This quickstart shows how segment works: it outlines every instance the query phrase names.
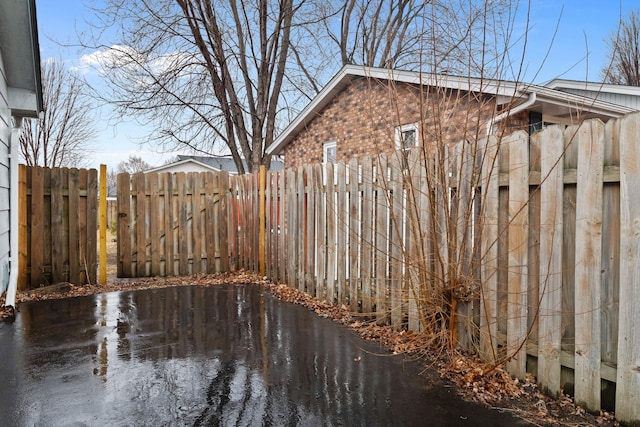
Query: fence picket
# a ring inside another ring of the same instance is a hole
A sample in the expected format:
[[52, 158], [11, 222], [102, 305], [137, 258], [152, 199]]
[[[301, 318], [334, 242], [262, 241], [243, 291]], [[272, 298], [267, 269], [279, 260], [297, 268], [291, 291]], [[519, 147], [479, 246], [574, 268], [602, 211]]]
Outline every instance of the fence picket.
[[498, 226], [499, 206], [499, 151], [500, 142], [497, 137], [492, 135], [483, 141], [481, 180], [482, 190], [482, 214], [480, 219], [482, 228], [481, 249], [482, 258], [480, 298], [480, 354], [484, 360], [495, 362], [497, 358], [498, 272], [498, 262], [499, 230]]
[[280, 258], [279, 265], [279, 275], [281, 284], [287, 282], [287, 272], [286, 267], [288, 251], [287, 244], [287, 235], [288, 231], [287, 228], [286, 215], [288, 204], [285, 190], [287, 187], [287, 175], [286, 171], [281, 171], [279, 174], [279, 203], [280, 217], [279, 222], [280, 226], [279, 243], [279, 254]]
[[361, 234], [359, 217], [360, 201], [361, 201], [359, 180], [360, 182], [360, 171], [358, 163], [358, 159], [354, 157], [348, 162], [348, 175], [349, 179], [348, 190], [348, 223], [344, 234], [348, 239], [348, 258], [345, 256], [348, 261], [348, 274], [349, 304], [350, 310], [354, 312], [360, 311], [359, 304], [361, 297], [358, 284], [359, 278], [359, 251], [360, 245], [359, 238]]
[[600, 409], [600, 333], [593, 333], [600, 330], [600, 288], [601, 254], [602, 194], [602, 184], [604, 149], [604, 124], [598, 120], [582, 123], [578, 131], [578, 177], [576, 202], [576, 256], [575, 263], [576, 267], [575, 294], [575, 376], [575, 401], [594, 411]]
[[216, 179], [214, 179], [214, 218], [218, 218], [215, 222], [218, 226], [217, 230], [216, 251], [219, 255], [219, 261], [216, 261], [216, 272], [226, 272], [230, 270], [230, 261], [228, 239], [228, 235], [230, 216], [228, 212], [228, 207], [231, 194], [229, 184], [229, 174], [223, 171], [216, 174]]
[[475, 287], [472, 266], [472, 243], [471, 239], [472, 233], [473, 193], [475, 189], [473, 184], [474, 160], [473, 146], [465, 140], [461, 140], [455, 147], [455, 170], [456, 174], [453, 178], [455, 182], [456, 193], [454, 210], [456, 219], [455, 248], [455, 254], [458, 258], [456, 264], [456, 281], [458, 289], [457, 318], [458, 329], [457, 333], [459, 346], [468, 350], [472, 350], [473, 335], [474, 331], [471, 293]]
[[289, 287], [293, 288], [297, 288], [297, 279], [298, 245], [298, 218], [296, 214], [297, 210], [297, 183], [298, 177], [295, 170], [292, 169], [287, 172], [287, 197], [288, 201], [287, 238], [287, 244], [288, 252], [287, 257], [288, 261], [287, 270], [287, 282]]
[[149, 182], [150, 193], [149, 204], [149, 216], [151, 263], [150, 268], [152, 276], [160, 276], [161, 272], [160, 268], [161, 264], [161, 243], [164, 220], [164, 208], [163, 197], [161, 197], [159, 179], [161, 178], [159, 174], [146, 175]]
[[416, 331], [420, 330], [419, 302], [421, 298], [423, 285], [421, 271], [423, 270], [424, 254], [420, 249], [421, 244], [420, 219], [421, 180], [424, 173], [424, 165], [422, 161], [422, 150], [413, 149], [408, 152], [406, 170], [407, 182], [405, 212], [406, 242], [406, 250], [408, 254], [408, 258], [405, 264], [405, 290], [408, 303], [407, 311], [408, 323], [408, 329]]
[[[80, 199], [79, 194], [79, 171], [75, 168], [68, 169], [68, 232], [70, 237], [69, 242], [69, 250], [68, 254], [69, 266], [69, 279], [79, 277], [80, 269], [80, 265], [83, 264], [83, 259], [86, 254], [80, 252], [80, 240], [70, 236], [80, 236], [80, 224], [79, 226], [80, 217], [84, 216], [83, 223], [84, 233], [86, 233], [86, 216], [82, 215], [79, 204]], [[86, 174], [85, 181], [86, 183]]]
[[503, 140], [503, 144], [509, 144], [509, 210], [508, 265], [507, 352], [512, 356], [507, 365], [508, 371], [517, 378], [524, 379], [526, 371], [526, 346], [525, 341], [527, 334], [527, 292], [528, 218], [529, 182], [529, 158], [528, 136], [524, 131], [519, 131]]
[[617, 171], [619, 176], [620, 159], [619, 152], [619, 132], [620, 124], [618, 120], [611, 120], [605, 124], [605, 145], [604, 164], [605, 172], [603, 176], [605, 182], [603, 188], [602, 247], [601, 298], [602, 346], [601, 357], [604, 365], [617, 366], [618, 332], [618, 326], [619, 322], [618, 309], [620, 282], [620, 222], [621, 216], [620, 183], [608, 181], [607, 176], [612, 171]]
[[142, 225], [148, 224], [147, 218], [146, 201], [146, 182], [144, 173], [139, 173], [134, 176], [136, 186], [136, 223], [141, 225], [136, 227], [136, 252], [137, 256], [136, 261], [136, 273], [138, 277], [143, 277], [147, 275], [146, 268], [147, 261], [146, 257], [147, 241], [147, 227]]
[[297, 289], [303, 292], [305, 291], [306, 273], [307, 258], [306, 249], [306, 234], [308, 218], [306, 214], [306, 182], [307, 178], [304, 166], [299, 166], [297, 173], [297, 186], [296, 190], [297, 196], [297, 211], [298, 225], [296, 229], [296, 239], [298, 247], [297, 254], [298, 258], [297, 275]]
[[51, 241], [57, 243], [52, 246], [51, 256], [52, 272], [52, 282], [56, 283], [68, 281], [68, 277], [64, 267], [64, 263], [67, 251], [66, 238], [64, 230], [64, 197], [63, 199], [64, 188], [63, 179], [64, 169], [51, 169]]
[[640, 114], [636, 113], [621, 120], [620, 127], [620, 198], [622, 205], [621, 212], [620, 271], [620, 287], [618, 339], [618, 350], [616, 388], [616, 416], [619, 420], [631, 423], [640, 421], [640, 352], [640, 328], [635, 324], [640, 318], [640, 265], [640, 239], [638, 239], [638, 225], [640, 221], [640, 199], [636, 196], [640, 183], [640, 149], [637, 142], [640, 137]]
[[562, 232], [563, 176], [562, 157], [564, 148], [562, 131], [558, 126], [552, 126], [533, 136], [543, 141], [541, 159], [540, 214], [540, 275], [539, 290], [540, 300], [538, 332], [538, 379], [541, 389], [553, 396], [558, 396], [561, 390], [560, 374], [561, 370], [560, 354], [561, 350], [561, 326], [560, 322], [562, 289]]
[[360, 258], [362, 298], [362, 312], [369, 314], [372, 310], [374, 293], [372, 289], [373, 273], [372, 263], [374, 258], [373, 243], [372, 239], [374, 227], [373, 221], [374, 217], [373, 190], [373, 169], [371, 157], [367, 155], [363, 159], [361, 163], [362, 175], [362, 195], [361, 226], [361, 237], [359, 243], [361, 249]]
[[325, 167], [326, 181], [326, 204], [327, 226], [326, 230], [327, 246], [326, 259], [327, 257], [326, 278], [326, 300], [331, 304], [335, 304], [336, 292], [336, 285], [335, 283], [337, 270], [336, 257], [336, 216], [337, 212], [336, 207], [336, 193], [334, 185], [334, 164], [328, 162]]
[[379, 323], [388, 321], [389, 305], [387, 290], [388, 285], [387, 272], [389, 265], [389, 239], [388, 230], [389, 212], [388, 183], [387, 179], [388, 169], [388, 162], [386, 154], [383, 153], [378, 157], [375, 165], [376, 193], [375, 197], [376, 201], [375, 246], [374, 250], [375, 258], [375, 273], [376, 277], [375, 292], [376, 318]]
[[30, 272], [31, 286], [37, 286], [46, 282], [44, 267], [44, 251], [46, 246], [43, 242], [43, 236], [45, 236], [45, 199], [44, 195], [45, 185], [44, 178], [45, 172], [42, 167], [27, 168], [31, 170], [31, 195], [30, 199], [31, 205], [30, 226]]
[[202, 243], [206, 238], [203, 233], [203, 221], [202, 216], [204, 212], [204, 205], [201, 199], [201, 191], [203, 187], [203, 181], [202, 183], [203, 174], [199, 173], [190, 173], [193, 183], [193, 192], [191, 204], [192, 206], [192, 248], [192, 274], [198, 274], [206, 270], [203, 269], [203, 258]]
[[348, 293], [348, 285], [346, 279], [346, 263], [348, 262], [347, 249], [347, 237], [349, 232], [347, 194], [347, 180], [346, 167], [344, 163], [340, 162], [335, 165], [335, 174], [337, 182], [335, 223], [336, 229], [336, 289], [338, 305], [342, 306], [347, 304], [346, 298]]
[[315, 296], [322, 301], [326, 299], [326, 268], [327, 248], [326, 244], [327, 216], [327, 200], [326, 189], [323, 183], [323, 166], [318, 164], [314, 168], [314, 177], [318, 190], [318, 197], [316, 205], [318, 210], [317, 219], [317, 261], [316, 284], [316, 291]]
[[304, 285], [307, 293], [315, 295], [315, 267], [316, 257], [315, 253], [316, 245], [316, 230], [315, 226], [316, 216], [316, 210], [315, 201], [317, 192], [313, 165], [307, 165], [305, 168], [306, 184], [305, 188], [306, 206], [305, 205], [306, 219], [305, 250], [306, 251], [305, 260], [305, 268]]
[[389, 287], [390, 291], [391, 324], [394, 329], [400, 329], [402, 324], [403, 316], [404, 291], [402, 283], [405, 269], [404, 254], [406, 249], [404, 235], [404, 197], [403, 174], [405, 158], [405, 153], [397, 151], [392, 157], [390, 167], [391, 172], [390, 187], [390, 221], [391, 259], [390, 266], [391, 270]]
[[[97, 247], [98, 243], [97, 235], [94, 231], [98, 229], [98, 196], [99, 178], [97, 169], [87, 169], [86, 192], [86, 212], [84, 209], [82, 215], [86, 217], [86, 239], [81, 235], [81, 242], [86, 241], [86, 246], [85, 250], [86, 256], [85, 270], [86, 274], [86, 281], [89, 283], [97, 283]], [[84, 283], [82, 280], [78, 283]]]
[[118, 197], [117, 202], [118, 206], [117, 253], [117, 277], [132, 277], [132, 273], [131, 268], [132, 264], [131, 249], [131, 234], [130, 229], [133, 229], [132, 225], [131, 208], [131, 195], [130, 191], [131, 187], [130, 179], [130, 175], [122, 173], [117, 175], [117, 191]]

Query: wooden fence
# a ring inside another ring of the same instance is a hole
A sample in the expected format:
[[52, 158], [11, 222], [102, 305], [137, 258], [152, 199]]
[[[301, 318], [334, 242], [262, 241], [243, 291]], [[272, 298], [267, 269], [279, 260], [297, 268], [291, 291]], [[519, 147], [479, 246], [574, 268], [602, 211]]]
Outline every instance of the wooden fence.
[[492, 137], [474, 146], [463, 142], [451, 150], [426, 158], [416, 153], [351, 160], [348, 164], [313, 165], [267, 174], [265, 218], [257, 218], [258, 182], [256, 176], [232, 178], [234, 213], [231, 220], [239, 266], [257, 271], [258, 242], [256, 238], [260, 219], [266, 222], [267, 275], [272, 280], [283, 282], [334, 304], [347, 306], [355, 312], [368, 313], [398, 328], [425, 329], [438, 318], [425, 315], [427, 297], [437, 280], [450, 284], [459, 345], [478, 351], [486, 360], [505, 360], [508, 371], [520, 378], [533, 371], [543, 389], [555, 396], [572, 383], [577, 402], [596, 412], [602, 406], [601, 398], [614, 400], [617, 418], [627, 421], [640, 421], [640, 329], [632, 326], [640, 317], [640, 198], [633, 192], [640, 188], [640, 113], [604, 124], [596, 120], [566, 128], [550, 127], [530, 137], [522, 131], [499, 140]]
[[118, 192], [117, 271], [118, 277], [164, 276], [222, 272], [229, 270], [229, 261], [227, 235], [227, 197], [229, 192], [228, 175], [224, 173], [210, 173], [181, 173], [119, 174], [117, 184]]
[[75, 284], [96, 283], [96, 268], [98, 188], [97, 170], [31, 167], [19, 165], [20, 225], [19, 254], [20, 258], [19, 285], [22, 289], [63, 282], [71, 282]]

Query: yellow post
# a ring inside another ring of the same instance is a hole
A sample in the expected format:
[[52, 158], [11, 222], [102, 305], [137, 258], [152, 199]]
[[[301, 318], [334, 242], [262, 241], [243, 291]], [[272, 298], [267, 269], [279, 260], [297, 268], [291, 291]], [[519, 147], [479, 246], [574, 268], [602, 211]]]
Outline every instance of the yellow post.
[[106, 224], [107, 214], [107, 205], [106, 201], [107, 193], [107, 170], [106, 165], [102, 164], [100, 166], [100, 178], [99, 201], [99, 238], [100, 242], [99, 251], [99, 263], [100, 267], [99, 276], [99, 282], [103, 285], [107, 285], [107, 265], [106, 267], [107, 259], [106, 248], [107, 238], [106, 234], [107, 228]]
[[261, 276], [266, 276], [266, 215], [265, 217], [266, 209], [266, 169], [264, 165], [261, 165], [259, 169], [259, 267]]

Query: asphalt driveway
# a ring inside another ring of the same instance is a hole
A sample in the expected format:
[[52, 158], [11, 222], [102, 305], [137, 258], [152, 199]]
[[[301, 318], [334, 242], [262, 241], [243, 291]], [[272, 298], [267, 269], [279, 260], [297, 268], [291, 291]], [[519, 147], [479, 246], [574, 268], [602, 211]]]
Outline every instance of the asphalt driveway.
[[109, 293], [89, 297], [22, 303], [14, 324], [0, 324], [0, 413], [2, 426], [159, 426], [163, 425], [304, 426], [502, 426], [519, 424], [512, 416], [462, 401], [436, 374], [418, 375], [422, 367], [399, 356], [390, 355], [374, 343], [366, 342], [349, 330], [296, 305], [282, 302], [255, 286], [181, 287]]

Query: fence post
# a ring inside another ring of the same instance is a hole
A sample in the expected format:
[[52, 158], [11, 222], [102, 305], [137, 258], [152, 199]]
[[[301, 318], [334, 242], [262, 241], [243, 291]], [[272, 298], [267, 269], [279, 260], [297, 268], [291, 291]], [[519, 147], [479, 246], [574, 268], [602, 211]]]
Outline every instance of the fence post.
[[107, 279], [107, 274], [106, 265], [107, 261], [106, 250], [106, 229], [107, 207], [106, 205], [107, 187], [106, 183], [107, 179], [107, 171], [105, 163], [100, 165], [99, 211], [99, 236], [100, 241], [99, 250], [99, 266], [100, 264], [99, 281], [101, 285], [106, 285]]
[[259, 172], [259, 266], [260, 276], [266, 276], [266, 221], [265, 214], [266, 210], [265, 208], [266, 201], [265, 197], [266, 183], [266, 169], [264, 165], [260, 165]]

